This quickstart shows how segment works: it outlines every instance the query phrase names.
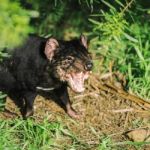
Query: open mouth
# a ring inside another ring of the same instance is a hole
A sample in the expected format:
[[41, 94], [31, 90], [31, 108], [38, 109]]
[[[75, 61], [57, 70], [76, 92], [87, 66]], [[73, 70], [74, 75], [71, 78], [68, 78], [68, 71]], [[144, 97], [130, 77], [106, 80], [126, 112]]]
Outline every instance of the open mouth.
[[79, 73], [73, 73], [67, 74], [67, 79], [68, 83], [72, 90], [79, 93], [84, 91], [85, 90], [84, 86], [84, 82], [87, 78], [88, 80], [89, 72], [81, 72]]

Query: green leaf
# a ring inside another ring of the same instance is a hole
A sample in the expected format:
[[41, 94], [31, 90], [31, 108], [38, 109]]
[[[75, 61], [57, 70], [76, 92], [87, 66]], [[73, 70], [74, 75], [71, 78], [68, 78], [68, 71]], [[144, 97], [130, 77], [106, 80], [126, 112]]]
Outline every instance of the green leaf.
[[138, 40], [133, 37], [132, 37], [128, 34], [127, 33], [123, 33], [126, 38], [132, 42], [137, 43], [138, 43]]
[[98, 21], [94, 20], [90, 18], [88, 20], [94, 24], [96, 25], [100, 25], [102, 24]]
[[101, 0], [102, 2], [110, 8], [114, 10], [116, 10], [116, 8], [114, 7], [109, 3], [104, 0]]

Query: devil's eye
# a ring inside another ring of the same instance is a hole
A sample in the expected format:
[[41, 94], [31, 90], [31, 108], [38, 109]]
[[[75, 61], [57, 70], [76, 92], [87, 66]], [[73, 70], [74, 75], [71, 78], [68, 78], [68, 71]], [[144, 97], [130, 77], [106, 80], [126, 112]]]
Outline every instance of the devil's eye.
[[67, 59], [69, 62], [73, 62], [74, 61], [74, 57], [70, 56], [68, 56]]

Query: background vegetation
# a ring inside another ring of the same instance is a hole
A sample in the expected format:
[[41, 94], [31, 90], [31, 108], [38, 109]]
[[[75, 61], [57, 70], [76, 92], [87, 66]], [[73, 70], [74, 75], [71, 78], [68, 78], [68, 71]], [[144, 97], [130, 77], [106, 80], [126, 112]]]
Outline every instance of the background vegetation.
[[58, 0], [50, 0], [40, 1], [26, 0], [28, 1], [20, 0], [0, 0], [1, 3], [0, 8], [1, 17], [0, 15], [0, 60], [2, 57], [7, 57], [7, 53], [5, 53], [4, 48], [8, 46], [11, 50], [15, 46], [21, 43], [24, 38], [30, 33], [35, 33], [42, 36], [55, 36], [58, 38], [67, 40], [74, 37], [78, 37], [83, 32], [90, 38], [90, 49], [97, 57], [102, 56], [104, 57], [103, 66], [101, 69], [97, 67], [99, 63], [99, 59], [94, 60], [96, 68], [98, 68], [95, 72], [107, 72], [110, 62], [114, 62], [113, 70], [118, 70], [124, 74], [125, 74], [128, 81], [128, 87], [130, 91], [146, 99], [150, 99], [150, 80], [149, 76], [150, 72], [150, 37], [149, 33], [150, 31], [149, 24], [150, 12], [149, 5], [150, 5], [148, 1], [136, 1], [132, 0], [128, 1], [124, 0], [123, 1], [117, 0], [113, 1], [107, 0], [108, 1], [100, 0], [102, 1], [94, 0], [77, 1], [65, 0], [66, 1]]
[[[138, 95], [146, 100], [150, 100], [150, 28], [150, 2], [145, 0], [113, 0], [115, 1], [107, 0], [78, 0], [74, 1], [68, 0], [28, 0], [0, 0], [0, 62], [5, 57], [9, 57], [5, 50], [6, 47], [10, 49], [22, 43], [29, 33], [34, 33], [43, 36], [50, 36], [52, 35], [58, 38], [67, 40], [71, 38], [78, 37], [82, 32], [90, 39], [89, 43], [90, 50], [93, 54], [94, 58], [95, 67], [94, 71], [98, 73], [104, 73], [109, 71], [109, 66], [113, 61], [113, 71], [119, 71], [125, 75], [128, 82], [126, 87], [129, 91]], [[5, 96], [0, 92], [0, 101]], [[2, 129], [3, 124], [6, 126], [4, 122], [1, 126]], [[23, 130], [27, 130], [23, 126]], [[43, 129], [42, 132], [46, 132]]]

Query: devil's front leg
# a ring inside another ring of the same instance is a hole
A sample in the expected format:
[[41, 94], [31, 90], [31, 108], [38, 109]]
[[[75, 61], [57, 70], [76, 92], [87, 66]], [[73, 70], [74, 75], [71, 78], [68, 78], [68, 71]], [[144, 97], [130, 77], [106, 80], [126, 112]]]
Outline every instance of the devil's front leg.
[[56, 96], [58, 97], [58, 100], [60, 100], [62, 105], [62, 106], [68, 115], [73, 118], [79, 119], [80, 115], [72, 108], [68, 92], [67, 87], [67, 85], [63, 85], [61, 88], [57, 89], [54, 91]]
[[34, 101], [37, 95], [37, 93], [35, 92], [27, 91], [29, 92], [25, 92], [24, 95], [25, 104], [24, 109], [23, 118], [26, 119], [27, 117], [32, 116], [34, 112], [33, 107]]

